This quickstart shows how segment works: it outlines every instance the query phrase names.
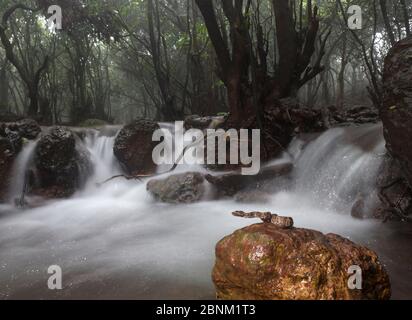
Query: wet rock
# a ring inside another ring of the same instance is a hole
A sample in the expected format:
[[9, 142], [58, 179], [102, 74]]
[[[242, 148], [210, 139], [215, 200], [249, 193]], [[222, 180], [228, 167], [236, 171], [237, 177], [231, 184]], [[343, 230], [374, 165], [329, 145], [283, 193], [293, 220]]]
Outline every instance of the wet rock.
[[354, 125], [358, 125], [372, 123], [377, 123], [380, 121], [379, 116], [379, 111], [373, 106], [354, 105], [356, 106], [345, 106], [339, 109], [334, 106], [331, 106], [325, 110], [325, 117], [327, 117], [328, 127], [345, 126]]
[[40, 127], [36, 121], [31, 119], [24, 119], [16, 122], [14, 122], [4, 123], [0, 124], [0, 134], [4, 134], [7, 131], [11, 131], [17, 134], [22, 138], [28, 139], [29, 140], [33, 140], [37, 138], [41, 132], [41, 128]]
[[21, 137], [25, 138], [29, 140], [33, 140], [37, 138], [41, 132], [41, 128], [40, 127], [36, 121], [31, 119], [24, 119], [8, 125], [10, 129], [19, 133]]
[[384, 134], [387, 144], [387, 148], [392, 155], [399, 160], [409, 184], [412, 188], [412, 92], [411, 81], [412, 83], [412, 37], [409, 37], [397, 43], [390, 51], [385, 60], [385, 64], [383, 80], [384, 88], [383, 103], [380, 111], [380, 115], [384, 126]]
[[157, 199], [163, 202], [176, 204], [183, 203], [192, 203], [201, 200], [205, 193], [204, 178], [202, 174], [195, 172], [188, 172], [190, 173], [177, 174], [164, 179], [156, 179], [150, 180], [147, 184], [147, 191]]
[[378, 192], [377, 197], [377, 205], [373, 211], [373, 217], [386, 220], [407, 220], [412, 213], [412, 191], [406, 178], [405, 174], [399, 161], [389, 155], [386, 155], [379, 170], [379, 173], [377, 179], [377, 188]]
[[[389, 299], [391, 295], [391, 289], [388, 275], [373, 251], [334, 234], [325, 235], [317, 231], [295, 228], [282, 228], [270, 223], [263, 223], [253, 225], [237, 231], [219, 242], [216, 248], [216, 262], [213, 272], [213, 280], [216, 287], [218, 298], [226, 300], [313, 300], [317, 299], [330, 300], [370, 299], [377, 300]], [[362, 290], [349, 290], [348, 282], [350, 275], [348, 271], [351, 266], [359, 266], [362, 271]]]
[[291, 117], [296, 125], [295, 133], [316, 133], [324, 131], [326, 128], [322, 118], [321, 110], [310, 109], [302, 107], [303, 108], [289, 110], [290, 117]]
[[5, 133], [4, 137], [8, 139], [11, 144], [13, 151], [13, 152], [16, 156], [21, 150], [23, 145], [23, 140], [20, 134], [17, 132], [6, 129], [6, 133]]
[[215, 175], [205, 175], [206, 180], [214, 186], [215, 190], [215, 197], [219, 198], [222, 197], [232, 197], [239, 192], [248, 188], [249, 190], [258, 188], [267, 181], [271, 181], [276, 178], [282, 177], [287, 175], [293, 170], [293, 163], [284, 163], [263, 168], [257, 175], [251, 176], [242, 175], [241, 173], [237, 172], [214, 176]]
[[31, 194], [44, 196], [48, 198], [62, 198], [71, 196], [77, 190], [83, 186], [92, 170], [92, 166], [87, 151], [76, 146], [76, 140], [73, 132], [68, 129], [60, 127], [53, 127], [50, 131], [41, 138], [35, 150], [34, 165], [34, 171], [30, 183], [30, 192]]
[[155, 122], [148, 120], [139, 119], [123, 127], [123, 128], [119, 133], [116, 139], [114, 147], [114, 154], [119, 161], [126, 172], [131, 175], [146, 175], [153, 174], [156, 170], [156, 165], [153, 161], [152, 156], [152, 152], [158, 143], [152, 140], [153, 133], [161, 127]]
[[351, 211], [351, 216], [356, 219], [364, 219], [366, 214], [366, 206], [365, 201], [363, 198], [359, 198], [353, 205]]

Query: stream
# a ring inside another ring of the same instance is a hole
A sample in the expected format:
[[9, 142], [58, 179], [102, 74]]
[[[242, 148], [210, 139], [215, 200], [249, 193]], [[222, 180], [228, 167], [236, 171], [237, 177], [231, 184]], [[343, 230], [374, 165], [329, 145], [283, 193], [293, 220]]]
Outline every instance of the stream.
[[[412, 299], [412, 228], [410, 224], [395, 222], [382, 223], [376, 220], [357, 220], [350, 215], [351, 207], [359, 196], [367, 196], [369, 206], [373, 207], [375, 189], [374, 184], [385, 150], [382, 128], [380, 124], [332, 129], [307, 142], [296, 138], [286, 154], [273, 162], [293, 161], [296, 165], [288, 184], [281, 179], [273, 180], [274, 191], [269, 202], [260, 204], [241, 204], [232, 200], [208, 201], [187, 205], [169, 205], [155, 202], [146, 191], [145, 183], [115, 179], [97, 188], [97, 184], [122, 172], [112, 152], [116, 130], [109, 130], [113, 134], [103, 134], [90, 129], [82, 143], [89, 150], [95, 170], [84, 188], [69, 199], [50, 201], [38, 208], [19, 210], [11, 205], [0, 205], [0, 299], [214, 299], [214, 289], [211, 277], [214, 260], [214, 248], [219, 239], [253, 222], [233, 217], [230, 213], [236, 210], [267, 211], [293, 217], [296, 226], [339, 234], [376, 251], [390, 274], [394, 299]], [[11, 198], [18, 196], [24, 186], [25, 168], [30, 164], [36, 142], [27, 144], [17, 160], [14, 171], [14, 182], [10, 189]], [[63, 290], [53, 291], [47, 288], [48, 268], [52, 265], [61, 266], [63, 273]], [[178, 171], [206, 171], [198, 167], [179, 167]]]

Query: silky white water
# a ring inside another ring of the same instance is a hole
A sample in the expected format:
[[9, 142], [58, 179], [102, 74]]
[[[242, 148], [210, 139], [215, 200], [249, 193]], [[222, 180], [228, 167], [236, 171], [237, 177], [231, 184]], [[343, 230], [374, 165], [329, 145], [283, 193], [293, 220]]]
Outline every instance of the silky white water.
[[23, 149], [18, 156], [14, 165], [12, 171], [13, 182], [10, 188], [8, 197], [10, 201], [14, 201], [14, 199], [18, 199], [22, 194], [24, 192], [26, 176], [26, 169], [29, 165], [33, 158], [33, 154], [38, 142], [37, 140], [35, 141], [30, 141], [25, 145]]
[[[264, 210], [294, 217], [296, 226], [316, 229], [325, 232], [334, 232], [377, 248], [382, 248], [383, 260], [392, 266], [396, 265], [396, 257], [405, 258], [392, 250], [386, 250], [381, 244], [382, 238], [391, 239], [391, 231], [374, 220], [360, 221], [350, 217], [349, 208], [360, 192], [373, 192], [373, 184], [384, 150], [381, 125], [356, 128], [336, 129], [328, 131], [302, 149], [305, 144], [297, 139], [291, 146], [288, 157], [294, 159], [296, 165], [292, 185], [281, 186], [268, 203], [244, 205], [233, 201], [210, 201], [189, 205], [172, 205], [157, 203], [147, 194], [145, 183], [116, 179], [97, 188], [96, 183], [104, 181], [121, 172], [112, 152], [114, 137], [104, 137], [95, 133], [86, 137], [84, 143], [91, 155], [95, 170], [85, 189], [80, 191], [71, 199], [51, 202], [40, 208], [19, 211], [9, 206], [0, 206], [0, 298], [109, 298], [148, 299], [154, 298], [173, 299], [213, 298], [214, 294], [211, 273], [214, 261], [214, 247], [219, 240], [237, 229], [255, 222], [232, 217], [230, 213], [235, 210]], [[59, 265], [63, 272], [63, 290], [53, 292], [47, 288], [47, 268], [52, 265]], [[398, 284], [400, 296], [412, 289], [409, 285]], [[410, 276], [411, 270], [403, 265], [402, 272]]]

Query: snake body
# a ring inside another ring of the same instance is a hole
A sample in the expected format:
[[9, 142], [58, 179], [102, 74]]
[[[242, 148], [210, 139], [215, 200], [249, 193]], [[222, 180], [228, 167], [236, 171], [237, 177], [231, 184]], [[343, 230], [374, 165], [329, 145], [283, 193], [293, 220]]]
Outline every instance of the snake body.
[[284, 229], [288, 229], [293, 228], [294, 224], [293, 218], [289, 217], [280, 216], [276, 214], [272, 214], [271, 212], [250, 212], [236, 211], [232, 213], [232, 214], [237, 217], [246, 218], [257, 218], [261, 219], [264, 223], [270, 223], [279, 227], [280, 228]]

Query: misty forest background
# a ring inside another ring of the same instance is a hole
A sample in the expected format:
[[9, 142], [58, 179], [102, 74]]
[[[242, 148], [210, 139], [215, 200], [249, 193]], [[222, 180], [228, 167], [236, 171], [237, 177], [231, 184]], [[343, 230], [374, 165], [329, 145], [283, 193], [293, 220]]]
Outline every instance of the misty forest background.
[[[241, 83], [248, 83], [253, 97], [256, 90], [273, 80], [277, 98], [295, 96], [306, 107], [318, 109], [333, 106], [340, 108], [350, 105], [379, 105], [381, 97], [381, 80], [384, 58], [393, 44], [411, 33], [410, 20], [412, 13], [411, 0], [312, 1], [308, 0], [283, 1], [255, 0], [218, 1], [206, 0], [48, 0], [26, 1], [2, 0], [0, 4], [0, 114], [4, 117], [31, 117], [43, 124], [63, 124], [80, 125], [87, 119], [96, 119], [112, 123], [123, 123], [139, 116], [160, 121], [182, 120], [187, 115], [214, 115], [233, 111], [237, 100], [245, 89]], [[47, 8], [55, 4], [61, 6], [63, 15], [63, 29], [51, 33], [47, 26]], [[362, 30], [350, 30], [347, 25], [347, 10], [351, 4], [362, 7], [363, 26]]]

